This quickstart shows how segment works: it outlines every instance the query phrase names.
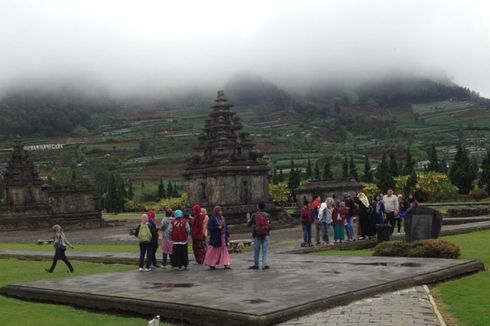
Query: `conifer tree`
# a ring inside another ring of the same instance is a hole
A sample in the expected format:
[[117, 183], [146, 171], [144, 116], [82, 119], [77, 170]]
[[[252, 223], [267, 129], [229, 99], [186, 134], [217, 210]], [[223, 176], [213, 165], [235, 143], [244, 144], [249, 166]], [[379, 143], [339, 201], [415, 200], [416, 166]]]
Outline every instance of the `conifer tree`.
[[347, 157], [345, 157], [343, 162], [342, 169], [342, 177], [345, 179], [349, 177], [349, 163]]
[[160, 179], [158, 189], [158, 198], [161, 199], [165, 198], [166, 197], [165, 188], [164, 184], [163, 179], [161, 176]]
[[412, 158], [410, 148], [407, 148], [406, 155], [406, 160], [405, 165], [403, 171], [403, 175], [408, 175], [412, 174], [412, 173], [415, 168], [415, 164]]
[[484, 159], [481, 164], [481, 168], [482, 170], [480, 178], [480, 185], [481, 187], [486, 189], [487, 193], [490, 193], [490, 148], [488, 148], [486, 157]]
[[173, 191], [173, 186], [170, 180], [169, 180], [167, 184], [167, 189], [166, 193], [169, 198], [173, 196], [174, 190]]
[[398, 164], [396, 160], [395, 153], [392, 151], [390, 151], [389, 158], [390, 158], [389, 162], [389, 166], [390, 174], [394, 177], [398, 176], [400, 175], [399, 168]]
[[314, 173], [314, 177], [316, 180], [320, 180], [321, 179], [319, 165], [318, 159], [315, 163]]
[[393, 177], [390, 173], [389, 165], [387, 161], [386, 154], [387, 153], [383, 153], [382, 159], [380, 164], [379, 164], [377, 168], [376, 173], [377, 184], [380, 190], [385, 193], [389, 188], [393, 189], [395, 185], [395, 182]]
[[354, 157], [352, 154], [350, 157], [349, 171], [350, 169], [350, 177], [351, 177], [356, 180], [358, 180], [358, 175], [356, 166], [354, 161]]
[[407, 180], [404, 190], [405, 194], [407, 195], [410, 193], [415, 193], [416, 191], [416, 186], [418, 181], [415, 169], [413, 169]]
[[373, 181], [373, 175], [371, 169], [371, 167], [368, 156], [366, 154], [365, 159], [364, 166], [364, 170], [363, 181], [368, 183], [372, 183]]
[[128, 199], [131, 200], [132, 200], [134, 196], [134, 192], [132, 183], [129, 183], [128, 189], [127, 194], [128, 192]]
[[283, 172], [282, 167], [279, 171], [278, 181], [280, 182], [284, 182], [285, 181]]
[[278, 182], [278, 177], [277, 170], [275, 167], [273, 171], [272, 182], [273, 184], [277, 184]]
[[174, 183], [173, 188], [172, 197], [179, 197], [180, 195], [178, 191], [178, 188], [176, 183]]
[[470, 160], [467, 151], [461, 143], [457, 147], [457, 151], [454, 158], [454, 162], [451, 167], [449, 173], [449, 177], [453, 184], [458, 187], [460, 194], [468, 194], [471, 190], [472, 183], [475, 179], [477, 175], [477, 171], [475, 168], [475, 162]]
[[308, 158], [307, 162], [306, 173], [305, 177], [307, 180], [311, 179], [312, 175], [312, 167], [310, 158]]
[[328, 158], [325, 162], [324, 168], [323, 171], [323, 179], [328, 180], [333, 178], [333, 174], [332, 174], [330, 161]]
[[429, 163], [427, 167], [427, 171], [440, 172], [442, 172], [439, 160], [437, 156], [437, 152], [435, 147], [433, 144], [428, 152], [428, 155]]

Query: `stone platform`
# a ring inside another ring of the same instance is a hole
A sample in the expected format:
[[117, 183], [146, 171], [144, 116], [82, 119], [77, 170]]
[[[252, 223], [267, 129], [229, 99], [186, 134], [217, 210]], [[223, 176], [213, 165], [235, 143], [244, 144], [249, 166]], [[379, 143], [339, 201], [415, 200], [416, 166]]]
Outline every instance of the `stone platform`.
[[23, 299], [66, 304], [85, 308], [150, 316], [159, 315], [166, 319], [202, 325], [270, 325], [380, 293], [438, 281], [482, 270], [484, 265], [479, 262], [466, 260], [412, 258], [320, 256], [281, 254], [272, 255], [270, 271], [251, 271], [246, 269], [250, 264], [250, 254], [233, 255], [233, 270], [221, 270], [211, 271], [202, 266], [191, 264], [189, 271], [158, 270], [146, 273], [134, 271], [103, 274], [11, 285], [0, 289], [2, 294]]

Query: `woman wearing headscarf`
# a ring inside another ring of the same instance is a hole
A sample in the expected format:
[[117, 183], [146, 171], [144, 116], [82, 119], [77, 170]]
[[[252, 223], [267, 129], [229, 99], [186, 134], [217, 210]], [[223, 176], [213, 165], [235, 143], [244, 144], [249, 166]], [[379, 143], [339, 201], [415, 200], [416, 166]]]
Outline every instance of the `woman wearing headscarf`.
[[203, 231], [204, 217], [202, 213], [201, 207], [198, 203], [192, 207], [192, 230], [193, 250], [195, 258], [197, 263], [201, 265], [203, 264], [206, 253], [207, 246], [206, 246], [204, 230]]
[[69, 272], [73, 273], [74, 270], [71, 264], [67, 258], [65, 253], [66, 249], [66, 245], [73, 249], [75, 248], [72, 245], [67, 239], [65, 235], [61, 226], [59, 225], [54, 225], [52, 228], [54, 233], [53, 236], [53, 242], [55, 250], [55, 254], [53, 258], [52, 265], [50, 269], [45, 269], [46, 272], [52, 273], [56, 267], [58, 259], [60, 259], [66, 264], [69, 269]]
[[[139, 244], [140, 253], [139, 264], [139, 272], [147, 271], [151, 271], [151, 243], [153, 238], [156, 233], [152, 224], [149, 223], [149, 219], [147, 214], [142, 214], [140, 220], [140, 225], [136, 229], [134, 235], [138, 238]], [[145, 263], [145, 255], [146, 257], [146, 266]], [[145, 264], [145, 269], [142, 268]]]
[[188, 255], [188, 238], [191, 231], [190, 226], [188, 221], [181, 210], [176, 210], [174, 214], [175, 218], [169, 225], [169, 231], [171, 235], [173, 243], [173, 252], [171, 257], [171, 261], [172, 267], [178, 267], [180, 270], [183, 266], [186, 270], [189, 262]]
[[173, 251], [173, 244], [170, 232], [169, 231], [169, 226], [173, 219], [173, 213], [172, 209], [167, 209], [165, 216], [162, 220], [160, 224], [160, 228], [162, 236], [162, 264], [164, 268], [167, 265], [168, 259], [172, 255]]
[[368, 199], [366, 195], [361, 191], [354, 199], [355, 203], [359, 206], [359, 221], [361, 229], [361, 234], [359, 238], [361, 240], [368, 236], [372, 236], [370, 229], [370, 204]]
[[201, 213], [204, 217], [203, 224], [203, 229], [205, 240], [208, 236], [208, 225], [209, 217], [206, 208], [201, 208]]
[[156, 220], [156, 215], [154, 211], [150, 209], [147, 213], [148, 219], [148, 223], [151, 224], [151, 228], [154, 233], [152, 234], [152, 238], [149, 250], [149, 255], [151, 263], [155, 268], [159, 267], [157, 263], [156, 254], [159, 245], [158, 240], [159, 239], [158, 234], [158, 230]]
[[208, 224], [208, 230], [210, 235], [209, 244], [204, 260], [204, 264], [208, 266], [213, 270], [216, 269], [215, 265], [224, 265], [224, 269], [231, 269], [231, 259], [229, 254], [227, 245], [229, 237], [228, 229], [222, 209], [219, 205], [214, 208], [214, 213], [212, 217], [210, 217]]

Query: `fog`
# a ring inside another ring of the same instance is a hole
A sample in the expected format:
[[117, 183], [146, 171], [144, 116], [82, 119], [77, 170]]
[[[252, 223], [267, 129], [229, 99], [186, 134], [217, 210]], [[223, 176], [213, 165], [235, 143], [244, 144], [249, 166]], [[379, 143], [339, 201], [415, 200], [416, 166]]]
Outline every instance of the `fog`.
[[34, 0], [0, 0], [0, 93], [15, 87], [60, 87], [72, 85], [91, 91], [102, 91], [117, 95], [165, 96], [193, 89], [213, 92], [224, 85], [228, 79], [237, 73], [257, 74], [285, 88], [301, 91], [319, 82], [352, 82], [379, 78], [384, 75], [396, 73], [435, 77], [447, 77], [459, 84], [468, 87], [490, 98], [490, 21], [487, 16], [490, 11], [490, 1], [415, 1], [373, 0], [345, 1], [257, 1], [133, 1], [111, 0], [100, 1]]

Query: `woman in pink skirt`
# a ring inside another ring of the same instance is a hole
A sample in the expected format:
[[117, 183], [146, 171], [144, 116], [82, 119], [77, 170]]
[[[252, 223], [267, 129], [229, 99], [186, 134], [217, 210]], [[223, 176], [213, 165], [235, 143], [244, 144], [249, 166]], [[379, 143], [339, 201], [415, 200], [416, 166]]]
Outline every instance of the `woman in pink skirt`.
[[228, 246], [227, 246], [229, 237], [228, 230], [221, 206], [216, 206], [214, 209], [214, 215], [210, 217], [208, 223], [209, 239], [209, 243], [204, 261], [205, 265], [209, 266], [211, 270], [214, 270], [216, 265], [224, 265], [224, 269], [231, 269], [231, 259], [228, 250]]
[[174, 220], [173, 213], [172, 209], [167, 209], [166, 215], [162, 220], [160, 225], [160, 229], [162, 232], [162, 249], [163, 253], [162, 258], [162, 266], [165, 267], [170, 259], [173, 252], [173, 244], [171, 236], [169, 232], [170, 230], [169, 226], [172, 222]]

